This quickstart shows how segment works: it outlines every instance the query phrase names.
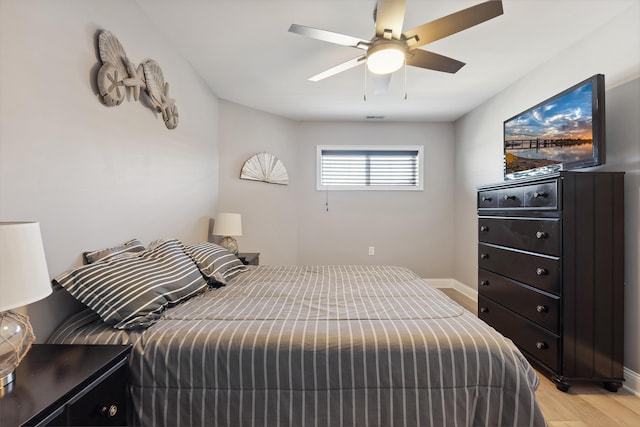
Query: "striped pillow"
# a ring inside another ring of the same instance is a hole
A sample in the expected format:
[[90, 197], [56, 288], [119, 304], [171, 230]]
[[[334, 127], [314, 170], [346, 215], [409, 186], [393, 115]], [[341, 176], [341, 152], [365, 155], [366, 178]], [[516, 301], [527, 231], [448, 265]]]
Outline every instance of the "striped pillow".
[[124, 253], [134, 253], [143, 251], [145, 248], [139, 240], [135, 239], [132, 239], [122, 244], [114, 247], [92, 251], [84, 252], [83, 257], [86, 265], [88, 264], [100, 261], [104, 261], [113, 257], [118, 256]]
[[146, 328], [156, 322], [166, 307], [176, 304], [207, 289], [207, 284], [195, 264], [185, 253], [181, 242], [174, 239], [152, 243], [147, 250], [125, 257], [120, 257], [83, 266], [56, 277], [53, 282], [62, 286], [74, 297], [97, 313], [106, 323], [120, 329]]
[[193, 259], [203, 275], [207, 277], [210, 282], [221, 284], [226, 284], [227, 280], [242, 272], [247, 271], [247, 267], [233, 254], [226, 249], [216, 244], [208, 242], [204, 242], [185, 246], [185, 252]]

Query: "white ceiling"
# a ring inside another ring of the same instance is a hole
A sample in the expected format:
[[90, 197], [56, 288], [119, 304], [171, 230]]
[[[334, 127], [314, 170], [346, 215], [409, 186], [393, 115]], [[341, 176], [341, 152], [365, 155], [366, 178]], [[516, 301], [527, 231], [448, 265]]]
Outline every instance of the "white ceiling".
[[[360, 50], [328, 43], [287, 32], [292, 23], [314, 27], [367, 39], [372, 37], [375, 31], [372, 15], [376, 0], [136, 0], [140, 7], [193, 66], [218, 97], [277, 115], [297, 120], [365, 120], [365, 116], [383, 116], [390, 121], [452, 121], [459, 118], [610, 20], [639, 0], [503, 0], [504, 15], [423, 47], [428, 50], [465, 62], [465, 66], [455, 74], [442, 73], [408, 66], [406, 74], [406, 90], [409, 99], [404, 100], [405, 86], [404, 71], [394, 72], [388, 92], [375, 96], [370, 89], [365, 102], [364, 65], [318, 82], [309, 82], [308, 77], [361, 54]], [[408, 0], [403, 31], [427, 22], [479, 3], [484, 0]]]

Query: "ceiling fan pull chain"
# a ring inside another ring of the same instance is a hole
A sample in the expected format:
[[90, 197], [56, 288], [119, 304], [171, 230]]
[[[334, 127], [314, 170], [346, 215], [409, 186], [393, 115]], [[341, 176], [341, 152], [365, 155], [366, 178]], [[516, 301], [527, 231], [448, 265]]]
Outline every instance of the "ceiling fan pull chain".
[[364, 71], [364, 100], [366, 103], [367, 99], [367, 66], [363, 67]]
[[405, 57], [404, 66], [404, 88], [405, 94], [404, 93], [404, 98], [406, 101], [408, 97], [407, 92], [407, 66], [406, 59]]
[[326, 189], [325, 204], [326, 212], [329, 212], [329, 188], [327, 185]]

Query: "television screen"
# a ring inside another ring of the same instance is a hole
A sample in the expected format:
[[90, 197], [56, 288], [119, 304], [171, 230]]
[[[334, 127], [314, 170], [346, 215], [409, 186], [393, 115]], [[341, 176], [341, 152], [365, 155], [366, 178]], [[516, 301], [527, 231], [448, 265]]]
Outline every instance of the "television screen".
[[513, 117], [504, 122], [504, 179], [514, 179], [572, 169], [599, 165], [605, 163], [605, 122], [604, 99], [604, 75], [597, 74]]

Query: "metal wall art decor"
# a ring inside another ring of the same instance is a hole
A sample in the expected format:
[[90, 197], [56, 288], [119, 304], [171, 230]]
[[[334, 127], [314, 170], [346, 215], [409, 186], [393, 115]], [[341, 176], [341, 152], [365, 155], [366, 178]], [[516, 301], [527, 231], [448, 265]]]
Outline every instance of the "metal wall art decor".
[[148, 96], [148, 102], [153, 109], [161, 113], [167, 129], [173, 129], [177, 127], [179, 114], [174, 99], [169, 98], [169, 85], [165, 80], [161, 69], [157, 62], [150, 59], [145, 60], [136, 67], [129, 59], [119, 41], [111, 32], [104, 30], [99, 33], [98, 40], [99, 55], [102, 62], [97, 78], [97, 83], [102, 102], [108, 106], [120, 105], [126, 96], [126, 88], [130, 88], [130, 95], [136, 101], [140, 99], [141, 89], [145, 91]]
[[240, 178], [248, 180], [262, 181], [268, 183], [286, 185], [288, 184], [288, 174], [286, 169], [282, 162], [272, 154], [268, 153], [260, 153], [249, 158], [244, 164], [242, 168]]

